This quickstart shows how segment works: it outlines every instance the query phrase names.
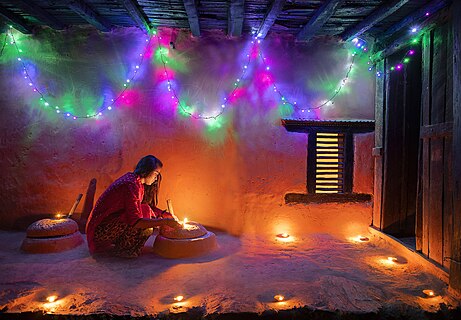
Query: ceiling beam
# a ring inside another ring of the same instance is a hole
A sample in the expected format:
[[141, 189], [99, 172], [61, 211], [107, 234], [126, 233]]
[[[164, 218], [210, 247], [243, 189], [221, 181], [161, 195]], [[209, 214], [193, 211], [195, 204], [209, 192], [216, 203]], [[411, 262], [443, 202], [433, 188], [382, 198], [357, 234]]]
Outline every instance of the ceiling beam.
[[111, 28], [111, 24], [96, 12], [83, 0], [71, 0], [67, 2], [67, 6], [72, 10], [78, 14], [89, 23], [96, 27], [99, 31], [109, 31]]
[[200, 29], [198, 15], [197, 8], [195, 2], [195, 0], [183, 0], [185, 9], [187, 14], [190, 27], [193, 36], [199, 37], [200, 35]]
[[121, 0], [121, 2], [133, 20], [137, 25], [140, 29], [145, 31], [149, 34], [151, 29], [150, 23], [147, 18], [142, 9], [138, 8], [138, 6], [136, 2], [132, 0]]
[[65, 28], [65, 27], [66, 26], [53, 16], [39, 6], [33, 3], [29, 0], [20, 0], [20, 7], [30, 15], [36, 18], [50, 27], [56, 30], [61, 30]]
[[233, 36], [240, 37], [242, 33], [243, 26], [244, 12], [244, 0], [230, 0], [228, 19], [228, 34], [229, 36]]
[[333, 15], [339, 5], [340, 6], [345, 0], [330, 0], [325, 2], [322, 6], [318, 8], [309, 21], [301, 30], [297, 35], [297, 40], [302, 41], [309, 41], [312, 37], [316, 35], [317, 33], [322, 27], [329, 19]]
[[341, 36], [343, 40], [348, 41], [352, 39], [357, 36], [359, 36], [387, 17], [391, 15], [400, 8], [410, 0], [394, 0], [381, 6], [370, 14], [370, 15], [360, 22], [354, 26], [344, 31]]
[[274, 24], [277, 17], [280, 13], [282, 10], [285, 3], [285, 0], [274, 0], [271, 5], [270, 9], [268, 10], [260, 27], [257, 32], [257, 37], [261, 39], [264, 39], [272, 26]]
[[14, 28], [22, 33], [26, 34], [30, 34], [32, 33], [32, 29], [21, 16], [14, 13], [0, 6], [0, 17], [1, 17], [10, 25], [14, 27]]
[[435, 0], [417, 10], [413, 12], [400, 21], [384, 31], [384, 33], [379, 34], [379, 38], [389, 38], [395, 33], [417, 21], [423, 17], [425, 17], [425, 14], [428, 13], [431, 15], [437, 12], [441, 9], [448, 5], [452, 0]]

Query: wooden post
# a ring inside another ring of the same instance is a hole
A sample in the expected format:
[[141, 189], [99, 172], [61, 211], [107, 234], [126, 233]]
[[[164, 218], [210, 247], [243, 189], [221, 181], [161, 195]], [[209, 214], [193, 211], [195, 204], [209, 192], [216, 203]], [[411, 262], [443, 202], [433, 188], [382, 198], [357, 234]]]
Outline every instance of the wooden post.
[[[428, 154], [430, 154], [430, 146], [428, 141], [421, 140], [422, 147], [421, 156], [422, 176], [420, 180], [420, 193], [422, 194], [421, 217], [417, 221], [417, 223], [420, 219], [421, 224], [418, 228], [420, 228], [421, 236], [417, 238], [417, 250], [420, 250], [423, 254], [428, 255], [428, 232], [429, 224], [428, 226], [429, 188], [430, 183]], [[422, 49], [422, 96], [421, 125], [421, 132], [424, 126], [430, 125], [431, 92], [432, 72], [432, 43], [431, 31], [427, 31], [423, 36]]]
[[452, 9], [453, 59], [453, 116], [454, 120], [453, 129], [453, 209], [454, 216], [453, 223], [452, 252], [449, 283], [451, 288], [461, 293], [461, 70], [461, 5], [461, 1], [454, 1]]
[[308, 161], [307, 168], [307, 191], [310, 195], [311, 193], [315, 193], [315, 172], [309, 172], [310, 167], [311, 168], [315, 168], [316, 166], [316, 156], [317, 158], [316, 152], [312, 152], [312, 150], [316, 150], [316, 148], [311, 147], [316, 145], [316, 142], [317, 136], [316, 132], [312, 132], [308, 134], [308, 144], [307, 149], [308, 147], [307, 158], [308, 156], [307, 163]]
[[376, 78], [375, 97], [375, 146], [373, 150], [374, 162], [374, 176], [373, 209], [373, 214], [372, 225], [380, 229], [381, 229], [382, 190], [383, 178], [383, 150], [384, 118], [385, 94], [385, 80], [386, 76], [384, 60], [380, 60], [377, 64], [376, 69], [382, 73], [382, 76]]
[[85, 199], [82, 212], [78, 223], [80, 232], [83, 234], [85, 233], [86, 224], [89, 216], [93, 208], [95, 192], [96, 192], [96, 185], [97, 181], [94, 177], [90, 182], [88, 188], [86, 192]]

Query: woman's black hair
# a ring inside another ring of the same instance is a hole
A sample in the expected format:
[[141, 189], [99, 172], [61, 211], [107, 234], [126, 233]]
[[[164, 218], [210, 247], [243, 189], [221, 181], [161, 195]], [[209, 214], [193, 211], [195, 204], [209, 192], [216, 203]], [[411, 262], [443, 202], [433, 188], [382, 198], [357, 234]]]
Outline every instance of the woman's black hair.
[[[159, 159], [152, 155], [149, 155], [142, 158], [138, 163], [134, 171], [135, 174], [142, 178], [147, 177], [150, 173], [159, 168], [163, 168], [163, 163]], [[144, 184], [144, 197], [141, 203], [147, 203], [151, 208], [155, 208], [158, 203], [158, 194], [162, 177], [159, 173], [156, 180], [152, 185], [148, 185]]]
[[157, 208], [158, 200], [158, 195], [161, 182], [162, 178], [161, 174], [158, 174], [156, 181], [150, 185], [144, 184], [144, 197], [142, 201], [142, 203], [147, 203], [153, 210], [156, 206]]
[[150, 173], [159, 168], [163, 168], [163, 164], [159, 159], [152, 155], [148, 155], [148, 156], [143, 157], [138, 163], [134, 171], [135, 174], [140, 177], [143, 178], [147, 177]]

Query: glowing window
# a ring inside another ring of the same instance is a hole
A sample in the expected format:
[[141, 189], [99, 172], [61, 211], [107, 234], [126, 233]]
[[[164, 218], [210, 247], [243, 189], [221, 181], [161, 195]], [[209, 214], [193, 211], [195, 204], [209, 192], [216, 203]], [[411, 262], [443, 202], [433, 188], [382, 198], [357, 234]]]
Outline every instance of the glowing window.
[[315, 193], [345, 193], [345, 187], [344, 180], [345, 176], [345, 163], [344, 142], [345, 138], [344, 134], [338, 133], [319, 133], [316, 134], [315, 151]]

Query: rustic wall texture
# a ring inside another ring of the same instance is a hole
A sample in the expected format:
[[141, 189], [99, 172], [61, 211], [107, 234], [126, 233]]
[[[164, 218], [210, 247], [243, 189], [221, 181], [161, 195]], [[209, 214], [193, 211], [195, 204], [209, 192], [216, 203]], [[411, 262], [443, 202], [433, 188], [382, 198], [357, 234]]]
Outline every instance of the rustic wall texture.
[[[251, 39], [230, 39], [216, 32], [193, 40], [186, 31], [159, 30], [174, 87], [180, 100], [198, 114], [213, 114], [221, 109], [223, 98], [230, 93], [250, 54], [247, 73], [223, 114], [215, 121], [198, 120], [181, 114], [168, 91], [157, 43], [155, 38], [147, 51], [135, 82], [118, 101], [113, 110], [106, 112], [98, 119], [67, 119], [50, 108], [55, 104], [76, 114], [86, 114], [118, 96], [126, 80], [139, 62], [139, 53], [143, 52], [146, 36], [136, 29], [125, 29], [102, 34], [90, 29], [73, 29], [59, 32], [44, 29], [33, 36], [14, 35], [30, 74], [51, 105], [46, 108], [24, 78], [14, 45], [6, 44], [1, 62], [0, 105], [1, 141], [0, 227], [4, 229], [23, 228], [25, 223], [45, 214], [69, 211], [78, 193], [84, 193], [91, 178], [97, 178], [97, 197], [116, 178], [133, 169], [140, 157], [152, 153], [164, 162], [160, 207], [166, 208], [165, 199], [172, 199], [176, 214], [236, 234], [253, 232], [259, 234], [286, 231], [293, 233], [346, 231], [367, 226], [371, 221], [371, 204], [284, 204], [284, 194], [288, 192], [305, 192], [306, 176], [307, 138], [305, 134], [287, 132], [281, 124], [280, 118], [351, 119], [373, 119], [374, 75], [367, 71], [367, 56], [358, 56], [347, 83], [332, 105], [310, 113], [291, 109], [282, 103], [269, 80], [274, 78], [277, 86], [289, 100], [303, 106], [316, 106], [333, 94], [343, 79], [352, 60], [346, 45], [332, 40], [321, 40], [305, 45], [285, 37], [270, 37], [249, 53]], [[356, 136], [355, 192], [372, 193], [372, 152], [373, 134]], [[272, 69], [267, 71], [256, 53], [263, 52]]]

